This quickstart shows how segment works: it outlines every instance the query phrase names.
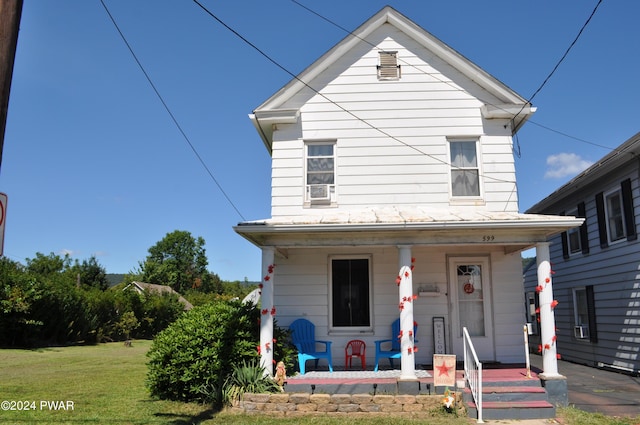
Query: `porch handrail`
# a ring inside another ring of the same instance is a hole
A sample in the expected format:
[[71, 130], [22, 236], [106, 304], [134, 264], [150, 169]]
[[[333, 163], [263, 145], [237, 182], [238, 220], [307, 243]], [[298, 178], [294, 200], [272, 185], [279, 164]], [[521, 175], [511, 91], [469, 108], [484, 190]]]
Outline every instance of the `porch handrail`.
[[478, 359], [476, 352], [466, 327], [463, 327], [464, 357], [464, 370], [465, 378], [469, 385], [473, 399], [476, 405], [478, 414], [477, 419], [477, 423], [483, 423], [482, 414], [482, 364]]

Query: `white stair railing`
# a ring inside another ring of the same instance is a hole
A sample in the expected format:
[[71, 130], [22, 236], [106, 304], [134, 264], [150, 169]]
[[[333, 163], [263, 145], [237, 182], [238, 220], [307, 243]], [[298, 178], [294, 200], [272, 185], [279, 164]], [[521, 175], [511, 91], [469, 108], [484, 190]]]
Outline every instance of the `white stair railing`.
[[466, 327], [463, 327], [464, 355], [464, 374], [470, 388], [472, 396], [477, 408], [477, 423], [483, 423], [482, 414], [482, 363], [479, 362], [478, 358]]

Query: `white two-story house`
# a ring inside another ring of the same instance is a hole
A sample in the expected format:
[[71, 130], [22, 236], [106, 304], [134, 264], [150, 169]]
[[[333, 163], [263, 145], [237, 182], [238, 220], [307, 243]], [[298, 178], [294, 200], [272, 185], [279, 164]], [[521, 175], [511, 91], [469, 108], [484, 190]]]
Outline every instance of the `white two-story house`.
[[548, 237], [581, 224], [575, 217], [519, 214], [512, 137], [535, 110], [526, 100], [397, 11], [387, 6], [360, 26], [253, 111], [250, 118], [272, 159], [272, 217], [239, 223], [234, 230], [263, 251], [261, 350], [263, 365], [272, 365], [271, 353], [273, 317], [283, 327], [303, 316], [316, 325], [316, 338], [333, 341], [334, 366], [343, 363], [345, 343], [354, 338], [367, 342], [367, 363], [372, 366], [375, 340], [392, 338], [390, 324], [399, 317], [418, 324], [416, 340], [403, 354], [413, 366], [431, 365], [433, 352], [462, 355], [462, 328], [467, 327], [481, 361], [523, 362], [524, 295], [520, 252], [541, 243], [544, 251]]

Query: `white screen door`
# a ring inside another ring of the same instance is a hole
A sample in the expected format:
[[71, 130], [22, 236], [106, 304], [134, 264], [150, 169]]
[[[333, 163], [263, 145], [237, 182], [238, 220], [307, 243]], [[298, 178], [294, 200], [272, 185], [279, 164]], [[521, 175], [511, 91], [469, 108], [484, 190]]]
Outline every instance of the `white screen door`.
[[481, 361], [491, 361], [495, 360], [493, 333], [492, 311], [491, 307], [489, 257], [450, 257], [449, 262], [449, 286], [452, 326], [452, 338], [454, 353], [461, 356], [463, 351], [462, 328], [466, 326], [478, 356]]

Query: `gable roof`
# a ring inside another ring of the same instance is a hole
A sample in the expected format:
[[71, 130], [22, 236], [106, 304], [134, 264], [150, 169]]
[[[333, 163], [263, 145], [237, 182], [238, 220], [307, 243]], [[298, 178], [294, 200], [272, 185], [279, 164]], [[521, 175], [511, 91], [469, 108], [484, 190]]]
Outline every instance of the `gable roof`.
[[193, 307], [193, 305], [177, 292], [167, 285], [161, 285], [135, 281], [130, 284], [126, 286], [123, 290], [125, 290], [133, 286], [133, 288], [139, 293], [151, 292], [158, 294], [170, 294], [178, 296], [178, 301], [184, 305], [184, 310], [191, 310]]
[[271, 152], [272, 125], [280, 123], [296, 123], [299, 116], [299, 110], [281, 107], [293, 96], [308, 86], [310, 82], [349, 51], [365, 41], [366, 37], [385, 24], [390, 24], [409, 37], [499, 100], [501, 104], [485, 104], [482, 111], [485, 118], [504, 118], [511, 119], [517, 117], [517, 127], [513, 129], [514, 134], [535, 110], [527, 101], [508, 87], [452, 48], [391, 7], [386, 6], [332, 48], [254, 110], [249, 116], [264, 142], [267, 148]]
[[554, 206], [555, 203], [572, 194], [582, 190], [607, 174], [618, 169], [628, 162], [633, 161], [638, 161], [640, 157], [640, 132], [639, 132], [591, 166], [576, 176], [551, 194], [528, 209], [526, 213], [541, 213]]

